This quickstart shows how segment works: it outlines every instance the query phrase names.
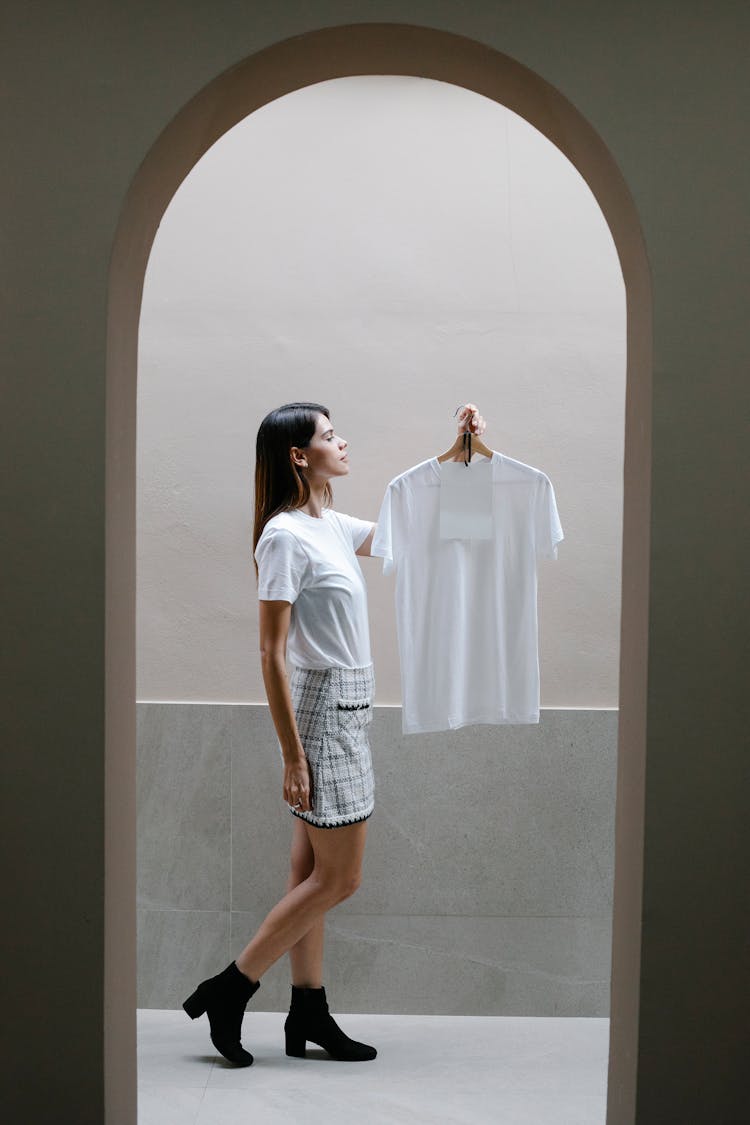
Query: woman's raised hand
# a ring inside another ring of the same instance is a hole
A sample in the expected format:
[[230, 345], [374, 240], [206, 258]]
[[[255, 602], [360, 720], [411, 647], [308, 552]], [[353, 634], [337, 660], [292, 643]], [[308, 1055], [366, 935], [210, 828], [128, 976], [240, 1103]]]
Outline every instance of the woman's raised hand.
[[458, 434], [466, 432], [480, 436], [485, 432], [486, 424], [477, 407], [472, 402], [462, 407], [458, 417]]

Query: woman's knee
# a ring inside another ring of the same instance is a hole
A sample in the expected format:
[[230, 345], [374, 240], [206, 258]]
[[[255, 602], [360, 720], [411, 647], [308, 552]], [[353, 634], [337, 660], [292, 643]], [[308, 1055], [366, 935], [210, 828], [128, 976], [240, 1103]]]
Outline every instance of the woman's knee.
[[361, 872], [358, 872], [354, 878], [349, 889], [349, 893], [347, 897], [354, 894], [359, 888], [361, 884], [362, 878]]
[[317, 893], [333, 905], [344, 900], [354, 894], [361, 884], [361, 872], [334, 871], [320, 872], [314, 869], [310, 877], [317, 889]]
[[352, 896], [358, 889], [361, 883], [361, 872], [357, 871], [345, 875], [340, 878], [338, 886], [340, 896], [339, 901], [341, 901]]
[[337, 828], [335, 832], [307, 825], [311, 845], [315, 858], [313, 870], [310, 877], [319, 886], [319, 892], [334, 904], [352, 896], [360, 885], [362, 858], [367, 829], [367, 821]]

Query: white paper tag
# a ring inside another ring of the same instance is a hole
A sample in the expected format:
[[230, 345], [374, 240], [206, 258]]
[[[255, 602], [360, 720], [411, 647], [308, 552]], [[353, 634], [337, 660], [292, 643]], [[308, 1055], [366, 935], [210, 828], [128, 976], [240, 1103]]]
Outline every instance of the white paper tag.
[[488, 457], [476, 461], [472, 460], [468, 466], [462, 461], [439, 462], [440, 476], [440, 527], [439, 538], [444, 539], [492, 539], [494, 533], [493, 516], [492, 462]]

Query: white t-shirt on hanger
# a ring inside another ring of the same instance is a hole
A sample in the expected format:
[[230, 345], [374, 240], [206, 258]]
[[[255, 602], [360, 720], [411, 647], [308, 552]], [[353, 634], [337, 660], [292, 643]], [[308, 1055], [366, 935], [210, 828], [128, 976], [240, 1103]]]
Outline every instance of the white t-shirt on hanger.
[[[537, 558], [557, 559], [557, 543], [564, 538], [551, 481], [542, 471], [493, 451], [492, 458], [476, 456], [468, 465], [430, 458], [394, 478], [386, 488], [371, 551], [384, 559], [383, 574], [395, 573], [395, 602], [402, 686], [402, 730], [404, 734], [455, 729], [471, 724], [539, 723], [540, 692], [537, 607]], [[440, 539], [440, 491], [444, 465], [449, 473], [492, 474], [492, 537]]]
[[370, 641], [366, 584], [355, 551], [370, 533], [374, 524], [331, 509], [324, 509], [320, 518], [298, 510], [279, 513], [267, 521], [254, 552], [258, 567], [258, 600], [286, 600], [293, 604], [287, 642], [287, 658], [293, 664], [302, 668], [363, 667], [371, 663]]

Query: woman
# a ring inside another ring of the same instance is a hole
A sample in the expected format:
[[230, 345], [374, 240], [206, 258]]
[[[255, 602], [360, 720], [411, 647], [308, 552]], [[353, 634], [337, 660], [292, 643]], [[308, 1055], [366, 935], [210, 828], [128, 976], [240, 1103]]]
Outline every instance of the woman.
[[[259, 584], [259, 628], [263, 676], [283, 763], [283, 798], [294, 818], [288, 893], [270, 912], [244, 951], [221, 973], [202, 982], [182, 1006], [193, 1019], [207, 1012], [213, 1045], [226, 1059], [240, 1066], [250, 1065], [254, 1058], [239, 1042], [245, 1004], [260, 986], [260, 976], [288, 950], [292, 972], [291, 1008], [284, 1024], [287, 1056], [305, 1057], [307, 1040], [324, 1048], [335, 1060], [375, 1059], [377, 1049], [347, 1037], [329, 1013], [322, 976], [325, 913], [359, 888], [368, 819], [374, 808], [374, 783], [367, 728], [371, 719], [375, 680], [371, 661], [365, 580], [354, 555], [368, 557], [377, 525], [334, 511], [330, 479], [348, 475], [347, 442], [333, 432], [328, 409], [314, 402], [289, 403], [268, 414], [261, 423], [256, 440], [254, 555]], [[486, 425], [473, 404], [466, 404], [459, 416], [459, 432], [483, 433]], [[288, 680], [285, 668], [288, 643], [292, 670]]]

